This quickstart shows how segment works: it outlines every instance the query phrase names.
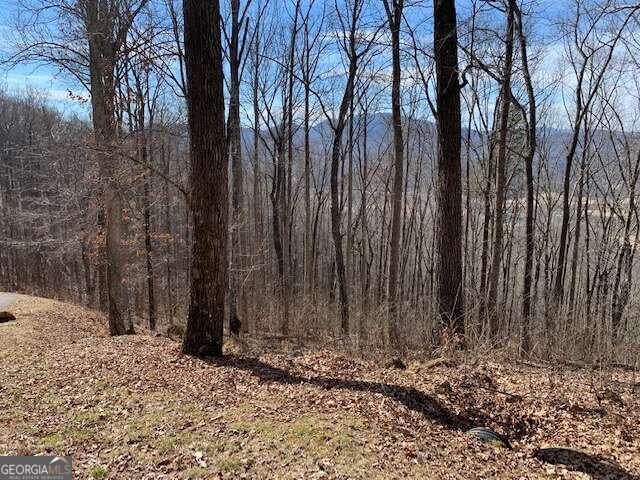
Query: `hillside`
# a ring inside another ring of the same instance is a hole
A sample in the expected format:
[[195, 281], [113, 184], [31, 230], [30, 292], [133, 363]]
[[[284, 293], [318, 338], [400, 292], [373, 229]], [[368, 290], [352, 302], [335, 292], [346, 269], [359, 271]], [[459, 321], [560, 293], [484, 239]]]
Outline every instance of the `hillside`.
[[[108, 338], [103, 318], [91, 311], [54, 301], [21, 296], [12, 310], [19, 319], [0, 326], [0, 455], [57, 454], [72, 455], [77, 478], [149, 479], [226, 478], [598, 478], [637, 478], [640, 473], [640, 380], [637, 374], [621, 371], [598, 372], [589, 369], [557, 370], [543, 366], [469, 362], [464, 364], [432, 366], [427, 362], [411, 362], [405, 371], [382, 367], [382, 363], [354, 360], [338, 353], [268, 354], [250, 358], [231, 352], [221, 361], [208, 363], [181, 355], [176, 341], [147, 335]], [[489, 446], [466, 436], [463, 431], [473, 425], [487, 425], [511, 437], [513, 450]], [[537, 448], [572, 447], [587, 453], [568, 460], [569, 466], [548, 464], [533, 458]]]

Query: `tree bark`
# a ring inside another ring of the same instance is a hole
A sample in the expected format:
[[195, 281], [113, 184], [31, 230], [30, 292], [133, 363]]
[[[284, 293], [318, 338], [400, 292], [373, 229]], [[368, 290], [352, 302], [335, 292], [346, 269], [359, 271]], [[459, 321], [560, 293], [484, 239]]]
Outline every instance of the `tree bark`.
[[506, 188], [507, 137], [508, 133], [509, 112], [511, 103], [511, 76], [513, 57], [513, 38], [514, 10], [511, 1], [507, 9], [507, 19], [505, 51], [505, 58], [500, 97], [500, 121], [498, 145], [498, 154], [496, 170], [496, 189], [494, 239], [492, 255], [492, 263], [489, 275], [489, 292], [488, 299], [489, 331], [491, 338], [495, 338], [499, 329], [500, 315], [498, 311], [498, 287], [503, 246], [504, 215]]
[[86, 3], [86, 27], [88, 36], [92, 117], [102, 179], [102, 212], [100, 221], [104, 237], [99, 272], [101, 295], [101, 307], [107, 307], [110, 335], [120, 335], [133, 333], [133, 326], [129, 317], [128, 307], [122, 291], [122, 282], [124, 278], [125, 249], [122, 243], [124, 232], [122, 215], [123, 211], [123, 203], [117, 178], [117, 157], [114, 153], [117, 134], [115, 112], [115, 83], [114, 72], [118, 44], [112, 29], [113, 15], [107, 3], [91, 0]]
[[458, 72], [457, 33], [455, 4], [454, 0], [436, 0], [434, 11], [434, 40], [435, 52], [438, 138], [438, 205], [437, 210], [438, 292], [437, 299], [441, 327], [451, 327], [455, 335], [464, 337], [464, 302], [462, 278], [462, 221], [461, 138], [460, 88]]
[[535, 242], [534, 222], [535, 208], [533, 169], [533, 162], [537, 147], [537, 119], [536, 102], [529, 67], [527, 44], [522, 23], [522, 14], [519, 8], [515, 9], [516, 20], [515, 25], [518, 35], [523, 74], [528, 100], [528, 116], [527, 151], [524, 158], [525, 168], [526, 196], [526, 215], [525, 260], [523, 280], [523, 302], [522, 311], [523, 315], [522, 332], [522, 350], [527, 353], [531, 350], [530, 340], [529, 325], [531, 314], [531, 295], [533, 260], [533, 253]]
[[183, 6], [184, 14], [185, 59], [187, 74], [191, 164], [191, 205], [193, 217], [193, 234], [190, 307], [183, 349], [185, 353], [197, 356], [222, 356], [222, 351], [228, 262], [227, 239], [228, 215], [228, 167], [225, 131], [222, 55], [220, 23], [220, 10], [218, 0], [203, 2], [199, 0], [184, 0]]
[[330, 184], [331, 196], [331, 227], [335, 253], [335, 264], [339, 291], [340, 305], [341, 331], [343, 335], [349, 334], [349, 303], [346, 276], [345, 262], [342, 247], [341, 216], [340, 199], [338, 185], [338, 181], [343, 133], [346, 125], [346, 119], [353, 96], [355, 78], [357, 69], [357, 56], [355, 50], [355, 33], [350, 31], [351, 39], [349, 57], [350, 61], [347, 81], [341, 102], [334, 131], [331, 160]]
[[403, 0], [394, 0], [392, 7], [387, 0], [383, 0], [391, 32], [392, 60], [392, 110], [394, 153], [394, 169], [392, 203], [392, 213], [388, 289], [389, 319], [389, 337], [392, 348], [397, 349], [401, 346], [398, 329], [399, 312], [398, 289], [398, 274], [400, 266], [401, 229], [403, 188], [404, 158], [404, 149], [402, 123], [401, 98], [400, 32], [400, 27], [403, 16]]
[[241, 280], [243, 265], [241, 252], [245, 237], [245, 215], [243, 193], [243, 173], [241, 143], [240, 106], [240, 31], [242, 27], [239, 16], [240, 0], [231, 0], [231, 35], [229, 47], [229, 64], [230, 70], [229, 91], [228, 146], [231, 160], [232, 176], [232, 226], [230, 234], [231, 242], [231, 267], [229, 289], [229, 327], [232, 334], [239, 335], [241, 327], [237, 304], [242, 294], [241, 289]]

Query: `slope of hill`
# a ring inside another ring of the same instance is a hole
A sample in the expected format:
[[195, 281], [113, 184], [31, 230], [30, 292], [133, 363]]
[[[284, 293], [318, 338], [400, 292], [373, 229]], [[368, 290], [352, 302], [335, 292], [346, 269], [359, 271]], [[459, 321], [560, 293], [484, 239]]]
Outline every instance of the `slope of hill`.
[[[179, 343], [145, 334], [115, 338], [108, 337], [102, 317], [94, 312], [54, 301], [21, 296], [13, 309], [19, 320], [0, 327], [0, 455], [71, 454], [77, 478], [151, 479], [224, 478], [363, 478], [637, 478], [640, 473], [640, 383], [637, 374], [622, 371], [562, 370], [536, 365], [511, 365], [478, 362], [455, 365], [430, 366], [428, 362], [411, 362], [406, 370], [385, 369], [381, 363], [352, 359], [337, 353], [271, 354], [252, 357], [230, 353], [224, 360], [205, 362], [180, 355]], [[478, 443], [464, 434], [465, 429], [478, 425], [488, 426], [511, 437], [513, 451]], [[575, 460], [556, 465], [533, 458], [538, 447], [575, 447], [582, 452]]]

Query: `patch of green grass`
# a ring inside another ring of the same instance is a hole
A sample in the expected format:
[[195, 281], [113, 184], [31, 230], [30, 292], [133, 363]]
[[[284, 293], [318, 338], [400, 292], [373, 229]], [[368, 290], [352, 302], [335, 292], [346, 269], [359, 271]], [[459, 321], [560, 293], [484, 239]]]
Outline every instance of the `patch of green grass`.
[[89, 440], [94, 438], [96, 432], [93, 430], [85, 428], [75, 428], [68, 428], [60, 432], [53, 433], [41, 438], [41, 447], [49, 449], [58, 449], [69, 443], [74, 444], [81, 444], [86, 442]]
[[347, 453], [356, 450], [354, 431], [363, 428], [361, 420], [351, 416], [343, 416], [332, 418], [319, 415], [304, 415], [292, 422], [284, 423], [268, 419], [257, 419], [236, 421], [230, 425], [229, 432], [236, 435], [245, 436], [251, 432], [255, 433], [259, 438], [272, 444], [279, 444], [288, 448], [300, 448], [312, 455], [327, 455], [335, 450]]
[[276, 437], [281, 434], [280, 424], [267, 418], [263, 419], [239, 420], [231, 423], [228, 430], [231, 434], [244, 435], [250, 432], [254, 432], [270, 438], [274, 436]]
[[60, 433], [54, 433], [41, 438], [41, 444], [43, 448], [50, 449], [56, 449], [62, 447], [64, 442]]
[[312, 415], [306, 415], [298, 418], [285, 432], [285, 438], [291, 443], [306, 450], [310, 453], [324, 455], [329, 453], [333, 450], [353, 450], [355, 446], [353, 430], [357, 425], [353, 418], [348, 417], [338, 418], [334, 420]]
[[76, 420], [83, 424], [88, 425], [93, 425], [97, 424], [102, 423], [107, 420], [111, 417], [111, 412], [108, 411], [92, 409], [78, 414], [75, 417]]
[[317, 438], [324, 439], [326, 435], [325, 429], [323, 427], [322, 422], [319, 422], [311, 416], [303, 416], [296, 420], [291, 426], [289, 430], [289, 434], [290, 438], [294, 438], [302, 440], [312, 440]]
[[162, 454], [166, 454], [183, 446], [189, 442], [191, 438], [187, 435], [178, 434], [176, 435], [169, 435], [161, 436], [157, 441], [153, 442], [156, 450]]
[[[264, 462], [252, 463], [252, 459], [262, 458], [264, 451], [274, 452], [279, 464], [294, 465], [311, 464], [321, 458], [331, 458], [337, 473], [351, 477], [361, 477], [363, 471], [367, 471], [370, 460], [362, 451], [359, 439], [360, 433], [368, 428], [361, 417], [344, 413], [329, 415], [317, 413], [310, 413], [286, 422], [278, 421], [278, 419], [261, 416], [241, 417], [234, 422], [229, 424], [223, 438], [216, 439], [215, 443], [218, 447], [217, 453], [213, 453], [214, 458], [229, 459], [232, 467], [236, 458], [244, 458], [248, 463], [240, 463], [250, 477], [266, 478]], [[228, 473], [217, 465], [223, 474]], [[238, 475], [238, 471], [232, 472], [231, 476]]]
[[[165, 451], [172, 450], [174, 446], [181, 445], [187, 442], [188, 436], [180, 430], [176, 430], [174, 434], [167, 432], [167, 427], [176, 425], [176, 417], [163, 410], [147, 410], [138, 416], [133, 422], [126, 424], [125, 429], [130, 439], [135, 442], [149, 441]], [[160, 429], [164, 432], [162, 436], [156, 436], [155, 431]]]
[[100, 465], [96, 466], [95, 466], [89, 471], [90, 477], [96, 480], [102, 480], [106, 479], [108, 474], [108, 470], [104, 467]]
[[85, 428], [72, 428], [65, 430], [64, 435], [71, 440], [74, 444], [78, 444], [83, 443], [94, 437], [95, 431], [91, 429]]
[[216, 467], [221, 471], [225, 473], [231, 473], [236, 471], [242, 468], [243, 464], [240, 460], [232, 457], [227, 458], [221, 458], [216, 461]]
[[126, 425], [127, 434], [130, 440], [137, 443], [142, 441], [146, 439], [150, 436], [147, 428], [143, 425], [137, 423]]

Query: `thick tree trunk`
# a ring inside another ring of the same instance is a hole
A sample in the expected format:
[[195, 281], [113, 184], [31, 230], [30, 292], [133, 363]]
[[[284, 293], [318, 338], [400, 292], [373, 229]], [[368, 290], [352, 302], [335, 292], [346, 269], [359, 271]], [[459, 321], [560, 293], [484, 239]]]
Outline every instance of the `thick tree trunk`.
[[273, 235], [274, 247], [278, 264], [278, 269], [280, 280], [280, 292], [283, 311], [280, 323], [280, 330], [283, 335], [288, 335], [289, 331], [289, 313], [290, 291], [289, 263], [287, 259], [288, 246], [287, 225], [286, 194], [286, 186], [287, 180], [285, 160], [284, 133], [285, 129], [284, 124], [278, 134], [278, 138], [276, 142], [276, 157], [274, 165], [274, 182], [272, 191], [273, 221]]
[[[152, 178], [152, 160], [149, 154], [148, 141], [146, 131], [146, 117], [145, 112], [146, 104], [143, 91], [139, 82], [136, 82], [137, 100], [137, 113], [135, 117], [136, 124], [139, 160], [144, 169], [143, 176], [143, 228], [145, 247], [145, 260], [148, 320], [149, 328], [153, 331], [155, 330], [157, 321], [155, 295], [154, 282], [152, 236], [151, 233], [151, 200]], [[152, 116], [151, 121], [150, 131], [153, 131]]]
[[187, 71], [191, 164], [191, 205], [193, 217], [193, 237], [191, 279], [191, 294], [188, 321], [183, 346], [184, 353], [199, 356], [222, 356], [222, 351], [228, 262], [227, 241], [228, 213], [228, 160], [225, 139], [225, 126], [222, 55], [219, 5], [218, 0], [203, 2], [199, 0], [184, 0], [185, 59]]
[[344, 44], [349, 62], [346, 83], [339, 108], [338, 115], [332, 126], [333, 132], [333, 141], [331, 155], [330, 184], [331, 200], [331, 230], [335, 252], [335, 265], [338, 282], [340, 301], [340, 309], [341, 331], [343, 335], [348, 335], [350, 330], [349, 317], [349, 299], [346, 278], [345, 263], [342, 246], [341, 219], [341, 200], [338, 185], [338, 177], [340, 165], [342, 142], [346, 121], [353, 99], [358, 64], [358, 60], [368, 48], [359, 53], [357, 49], [358, 43], [357, 36], [358, 22], [364, 4], [359, 0], [355, 0], [352, 6], [350, 19], [349, 30], [343, 32], [348, 39], [348, 43]]
[[435, 48], [438, 140], [438, 206], [437, 211], [438, 291], [437, 300], [441, 327], [451, 327], [454, 333], [460, 336], [464, 336], [464, 300], [462, 278], [462, 228], [461, 133], [460, 92], [458, 66], [456, 15], [454, 0], [436, 0], [434, 11], [434, 44]]

